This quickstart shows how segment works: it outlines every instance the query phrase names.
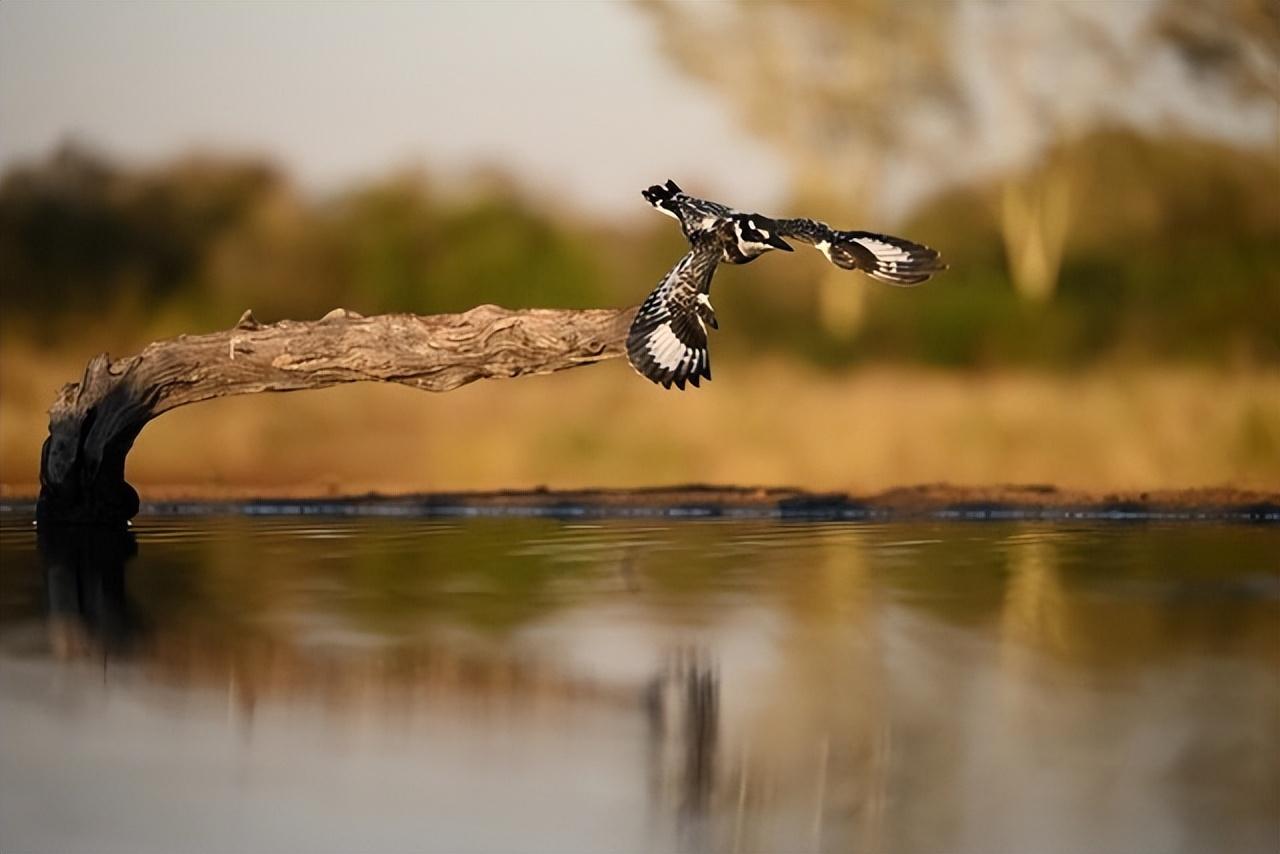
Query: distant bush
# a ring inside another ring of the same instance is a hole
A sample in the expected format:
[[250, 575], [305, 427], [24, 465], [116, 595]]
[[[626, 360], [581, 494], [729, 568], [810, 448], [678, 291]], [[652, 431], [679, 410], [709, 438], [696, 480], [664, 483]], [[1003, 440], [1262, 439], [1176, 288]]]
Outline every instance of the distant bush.
[[826, 271], [821, 264], [804, 280], [789, 265], [757, 265], [747, 270], [751, 285], [731, 297], [732, 315], [741, 312], [751, 329], [752, 346], [764, 342], [823, 363], [842, 364], [858, 359], [894, 359], [955, 366], [1014, 365], [1069, 366], [1102, 359], [1280, 363], [1280, 158], [1277, 153], [1240, 150], [1218, 143], [1176, 137], [1157, 140], [1120, 130], [1093, 134], [1052, 155], [1071, 162], [1075, 179], [1071, 227], [1056, 294], [1042, 305], [1018, 297], [1008, 275], [997, 220], [1000, 175], [985, 183], [949, 191], [925, 204], [897, 231], [940, 248], [952, 269], [921, 289], [904, 291], [861, 281], [850, 285], [867, 288], [861, 323], [849, 334], [833, 334], [814, 322], [815, 280]]
[[[108, 328], [116, 339], [134, 340], [164, 316], [163, 329], [224, 327], [247, 307], [264, 319], [317, 316], [338, 305], [369, 313], [458, 311], [486, 301], [517, 307], [618, 305], [638, 302], [683, 251], [683, 239], [668, 220], [657, 217], [644, 229], [588, 223], [526, 197], [511, 181], [489, 180], [446, 194], [427, 174], [400, 174], [327, 198], [308, 198], [271, 164], [243, 159], [198, 156], [152, 167], [127, 167], [80, 147], [65, 147], [41, 162], [17, 166], [0, 179], [0, 331], [56, 345]], [[848, 275], [853, 314], [840, 330], [819, 322], [819, 282], [833, 270], [813, 251], [719, 271], [713, 295], [726, 328], [715, 341], [719, 354], [778, 352], [833, 366], [869, 358], [957, 366], [1013, 365], [1068, 366], [1104, 359], [1278, 362], [1280, 358], [1280, 167], [1277, 156], [1186, 138], [1146, 138], [1127, 131], [1095, 133], [1051, 154], [1071, 166], [1073, 209], [1068, 242], [1055, 295], [1046, 303], [1029, 303], [1016, 294], [1007, 273], [996, 213], [999, 179], [945, 193], [920, 207], [900, 232], [941, 248], [952, 269], [922, 289], [899, 290]]]

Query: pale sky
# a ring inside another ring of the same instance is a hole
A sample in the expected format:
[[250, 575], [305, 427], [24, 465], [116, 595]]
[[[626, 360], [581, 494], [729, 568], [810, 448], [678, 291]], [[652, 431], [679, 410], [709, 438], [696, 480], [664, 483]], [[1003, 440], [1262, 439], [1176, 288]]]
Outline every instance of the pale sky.
[[69, 136], [100, 146], [112, 156], [150, 161], [201, 148], [265, 154], [277, 160], [308, 189], [322, 192], [413, 164], [441, 172], [483, 164], [499, 165], [536, 189], [563, 187], [576, 203], [603, 214], [647, 212], [638, 190], [668, 177], [746, 205], [766, 206], [781, 196], [787, 177], [782, 161], [740, 129], [715, 94], [686, 79], [659, 53], [651, 26], [630, 3], [514, 2], [391, 4], [24, 3], [0, 2], [0, 168], [46, 152]]

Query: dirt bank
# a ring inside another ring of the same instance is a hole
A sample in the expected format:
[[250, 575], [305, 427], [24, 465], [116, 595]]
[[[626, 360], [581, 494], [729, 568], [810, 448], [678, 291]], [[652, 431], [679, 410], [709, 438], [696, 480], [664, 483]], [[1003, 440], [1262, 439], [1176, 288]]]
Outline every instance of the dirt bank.
[[699, 485], [618, 490], [610, 489], [465, 492], [313, 498], [283, 497], [221, 502], [152, 501], [143, 505], [143, 514], [174, 512], [329, 513], [368, 515], [534, 515], [606, 517], [645, 516], [759, 516], [764, 517], [905, 519], [1096, 518], [1205, 519], [1280, 522], [1280, 493], [1217, 488], [1122, 493], [1093, 493], [1065, 490], [1047, 485], [1005, 485], [974, 487], [931, 484], [898, 488], [871, 495], [809, 492], [790, 488], [760, 488]]

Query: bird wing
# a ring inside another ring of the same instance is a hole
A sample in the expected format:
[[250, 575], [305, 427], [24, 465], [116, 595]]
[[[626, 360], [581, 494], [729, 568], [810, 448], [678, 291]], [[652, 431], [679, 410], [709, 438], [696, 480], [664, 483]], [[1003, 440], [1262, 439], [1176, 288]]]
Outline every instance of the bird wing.
[[913, 286], [924, 282], [934, 274], [946, 269], [937, 251], [929, 247], [893, 236], [861, 231], [835, 231], [823, 222], [807, 219], [778, 219], [778, 236], [792, 238], [814, 245], [834, 264], [842, 269], [861, 270], [875, 279], [899, 286]]
[[697, 388], [701, 376], [710, 380], [707, 325], [717, 326], [707, 297], [720, 254], [719, 248], [710, 240], [696, 240], [689, 252], [681, 258], [643, 302], [631, 326], [627, 339], [628, 359], [634, 369], [643, 376], [669, 389], [673, 383], [682, 391], [687, 381]]
[[683, 192], [674, 181], [668, 180], [665, 185], [653, 185], [642, 192], [642, 196], [657, 210], [678, 220], [686, 237], [691, 237], [696, 232], [708, 230], [714, 226], [717, 221], [733, 213], [733, 209], [721, 204], [691, 196]]

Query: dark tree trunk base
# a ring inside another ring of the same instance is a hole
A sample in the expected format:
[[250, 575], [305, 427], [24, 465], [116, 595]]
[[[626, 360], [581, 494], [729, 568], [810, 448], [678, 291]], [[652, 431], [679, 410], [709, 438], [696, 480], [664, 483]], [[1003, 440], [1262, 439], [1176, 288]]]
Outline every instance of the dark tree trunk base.
[[211, 399], [258, 392], [315, 389], [344, 383], [370, 381], [402, 383], [426, 391], [447, 391], [480, 379], [550, 373], [621, 356], [634, 310], [510, 310], [485, 305], [457, 315], [385, 315], [366, 318], [339, 308], [315, 322], [284, 321], [262, 326], [247, 311], [233, 329], [204, 335], [186, 335], [150, 344], [138, 355], [114, 361], [103, 353], [90, 361], [80, 382], [64, 386], [50, 409], [50, 432], [42, 450], [37, 520], [43, 524], [121, 524], [139, 512], [139, 496], [124, 478], [126, 456], [146, 422], [176, 407]]

